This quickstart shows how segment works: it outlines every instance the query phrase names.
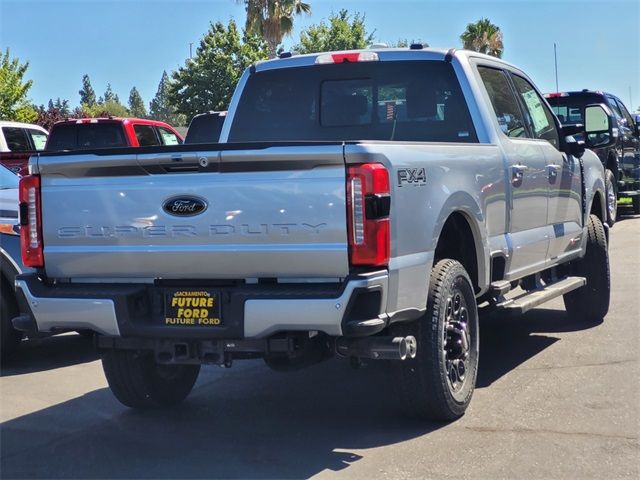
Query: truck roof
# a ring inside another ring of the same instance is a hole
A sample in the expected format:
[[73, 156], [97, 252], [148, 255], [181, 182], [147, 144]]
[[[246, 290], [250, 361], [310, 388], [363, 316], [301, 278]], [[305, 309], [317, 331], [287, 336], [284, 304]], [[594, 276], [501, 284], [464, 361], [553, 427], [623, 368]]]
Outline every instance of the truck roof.
[[39, 130], [45, 133], [48, 133], [47, 130], [40, 126], [39, 125], [20, 122], [10, 121], [0, 121], [0, 128], [5, 127], [27, 128]]
[[127, 124], [132, 123], [147, 125], [162, 126], [169, 126], [165, 122], [148, 119], [143, 119], [132, 117], [102, 117], [98, 118], [86, 118], [68, 119], [57, 122], [54, 125], [76, 124], [81, 123], [109, 123], [107, 122]]
[[256, 62], [253, 67], [257, 72], [277, 68], [286, 68], [308, 66], [318, 63], [317, 58], [335, 55], [347, 57], [351, 55], [355, 56], [362, 53], [369, 54], [374, 53], [380, 61], [409, 60], [413, 59], [436, 60], [445, 60], [448, 56], [466, 59], [473, 57], [483, 58], [506, 65], [519, 70], [517, 66], [511, 64], [499, 58], [469, 50], [452, 48], [448, 49], [426, 47], [410, 48], [396, 48], [377, 47], [373, 48], [339, 51], [323, 52], [307, 54], [298, 54], [287, 52], [278, 58]]

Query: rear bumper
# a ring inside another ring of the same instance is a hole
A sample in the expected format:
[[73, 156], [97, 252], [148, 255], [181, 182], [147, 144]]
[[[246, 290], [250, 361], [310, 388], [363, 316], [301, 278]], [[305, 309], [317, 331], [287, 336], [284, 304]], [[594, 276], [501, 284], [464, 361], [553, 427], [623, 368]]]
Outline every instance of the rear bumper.
[[[387, 299], [388, 275], [386, 270], [348, 277], [343, 283], [306, 283], [206, 286], [219, 292], [222, 311], [222, 326], [170, 326], [162, 323], [165, 285], [125, 284], [66, 284], [46, 285], [34, 274], [21, 275], [16, 278], [16, 289], [19, 302], [31, 312], [33, 323], [41, 333], [62, 329], [90, 329], [106, 336], [171, 339], [226, 339], [263, 338], [280, 331], [320, 331], [332, 336], [359, 336], [377, 333], [388, 324], [385, 308]], [[195, 288], [202, 285], [189, 282], [189, 288]]]

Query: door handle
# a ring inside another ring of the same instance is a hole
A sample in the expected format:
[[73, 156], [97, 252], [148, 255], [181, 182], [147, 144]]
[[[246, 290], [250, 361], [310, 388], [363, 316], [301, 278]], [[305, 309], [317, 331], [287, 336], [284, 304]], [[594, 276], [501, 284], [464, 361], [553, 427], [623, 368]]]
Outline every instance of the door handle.
[[524, 172], [525, 172], [527, 167], [523, 165], [513, 165], [511, 168], [512, 173], [512, 177], [511, 179], [512, 185], [516, 186], [516, 187], [521, 185], [524, 176]]
[[557, 177], [558, 176], [558, 172], [562, 169], [562, 165], [552, 164], [551, 164], [546, 166], [548, 171], [548, 177], [550, 182], [553, 183]]

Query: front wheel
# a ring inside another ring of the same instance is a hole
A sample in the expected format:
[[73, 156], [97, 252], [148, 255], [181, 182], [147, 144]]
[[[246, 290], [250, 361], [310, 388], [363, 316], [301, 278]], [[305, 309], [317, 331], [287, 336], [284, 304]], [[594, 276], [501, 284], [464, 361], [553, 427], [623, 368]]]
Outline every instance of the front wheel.
[[594, 323], [601, 321], [608, 312], [610, 299], [610, 274], [607, 243], [604, 226], [598, 217], [591, 214], [588, 219], [586, 252], [584, 257], [571, 263], [571, 274], [586, 278], [586, 285], [564, 295], [564, 302], [567, 313], [570, 319], [581, 322]]
[[617, 193], [615, 176], [611, 170], [607, 169], [605, 172], [605, 184], [607, 200], [607, 224], [611, 227], [614, 225], [617, 219]]
[[471, 400], [477, 376], [479, 353], [478, 312], [473, 288], [469, 277], [463, 266], [455, 260], [445, 259], [436, 263], [431, 273], [426, 314], [415, 322], [394, 326], [394, 334], [415, 336], [418, 342], [416, 358], [398, 362], [399, 371], [395, 375], [402, 401], [410, 412], [422, 418], [445, 421], [452, 421], [463, 415]]
[[119, 401], [129, 407], [141, 409], [145, 409], [175, 405], [183, 401], [191, 391], [199, 373], [200, 365], [166, 365], [156, 363], [153, 354], [133, 351], [111, 350], [103, 353], [102, 360], [104, 372], [112, 392]]

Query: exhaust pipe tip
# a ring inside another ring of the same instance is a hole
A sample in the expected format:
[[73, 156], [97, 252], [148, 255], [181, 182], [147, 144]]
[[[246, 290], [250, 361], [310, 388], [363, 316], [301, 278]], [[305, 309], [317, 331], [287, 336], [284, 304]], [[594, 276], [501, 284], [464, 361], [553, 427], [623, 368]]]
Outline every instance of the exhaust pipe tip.
[[413, 359], [416, 357], [417, 351], [417, 341], [415, 337], [413, 336], [406, 336], [405, 339], [407, 347], [407, 354], [409, 358]]
[[397, 355], [399, 360], [405, 360], [407, 357], [409, 348], [405, 337], [394, 337], [391, 343], [397, 347]]

